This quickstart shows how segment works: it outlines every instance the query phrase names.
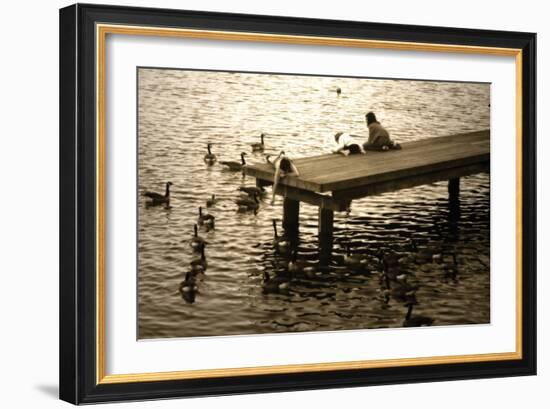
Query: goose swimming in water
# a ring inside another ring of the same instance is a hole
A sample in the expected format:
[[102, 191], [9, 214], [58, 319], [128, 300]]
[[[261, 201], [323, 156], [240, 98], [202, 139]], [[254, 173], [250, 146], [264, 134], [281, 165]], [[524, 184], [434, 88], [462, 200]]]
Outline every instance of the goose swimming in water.
[[263, 188], [262, 188], [254, 186], [239, 186], [238, 190], [245, 193], [249, 196], [252, 197], [256, 194], [259, 196], [266, 192]]
[[361, 269], [366, 267], [368, 261], [366, 257], [362, 257], [364, 256], [357, 254], [353, 254], [352, 256], [349, 244], [345, 247], [347, 247], [347, 251], [345, 256], [344, 257], [344, 264], [349, 267], [353, 269]]
[[212, 166], [217, 160], [217, 159], [216, 155], [211, 152], [211, 148], [212, 144], [210, 143], [207, 144], [207, 149], [208, 153], [204, 155], [204, 161], [207, 165]]
[[283, 236], [278, 236], [276, 219], [275, 221], [273, 218], [272, 222], [274, 233], [273, 245], [276, 250], [281, 253], [285, 253], [289, 251], [290, 247], [290, 242], [287, 237]]
[[188, 303], [192, 303], [195, 301], [196, 295], [198, 288], [196, 284], [196, 279], [194, 274], [190, 271], [185, 274], [185, 280], [181, 282], [178, 289], [183, 299]]
[[238, 205], [239, 209], [245, 210], [254, 210], [254, 211], [258, 210], [260, 202], [258, 198], [258, 194], [254, 193], [252, 197], [245, 197], [235, 200], [235, 203]]
[[287, 267], [287, 271], [292, 275], [299, 273], [303, 273], [307, 277], [312, 277], [315, 275], [316, 269], [314, 265], [309, 263], [304, 260], [298, 260], [297, 255], [297, 250], [293, 250], [291, 259], [288, 263]]
[[207, 199], [206, 204], [207, 207], [211, 207], [215, 205], [217, 202], [217, 200], [215, 194], [212, 194], [211, 198], [209, 199]]
[[261, 138], [261, 142], [251, 144], [252, 151], [255, 152], [261, 152], [263, 151], [265, 146], [264, 143], [264, 138], [265, 134], [263, 133], [261, 133], [260, 138]]
[[202, 209], [202, 207], [199, 207], [199, 215], [197, 221], [199, 226], [200, 225], [204, 225], [211, 228], [214, 227], [215, 218], [216, 217], [210, 214], [203, 214]]
[[190, 246], [196, 251], [201, 251], [201, 247], [202, 248], [207, 244], [205, 240], [200, 236], [198, 234], [198, 227], [196, 223], [194, 226], [194, 235], [190, 242]]
[[415, 301], [406, 304], [408, 307], [407, 313], [403, 325], [405, 327], [413, 327], [430, 326], [434, 323], [434, 319], [430, 317], [420, 315], [412, 316], [413, 306], [419, 303]]
[[278, 293], [282, 291], [288, 290], [290, 283], [290, 277], [281, 277], [277, 276], [272, 278], [267, 271], [263, 271], [263, 281], [262, 285], [263, 293], [266, 294], [274, 293]]
[[228, 170], [233, 171], [242, 171], [244, 166], [246, 166], [246, 162], [244, 157], [246, 156], [246, 152], [241, 152], [241, 162], [231, 161], [220, 161], [220, 164], [226, 166]]
[[195, 272], [202, 272], [206, 271], [208, 263], [207, 262], [205, 255], [205, 248], [203, 245], [200, 250], [201, 256], [198, 258], [193, 259], [190, 263], [191, 270]]
[[166, 183], [166, 187], [165, 194], [163, 195], [158, 193], [152, 192], [147, 191], [142, 195], [151, 199], [148, 203], [148, 205], [152, 205], [167, 204], [170, 202], [170, 186], [172, 186], [172, 182], [168, 182]]

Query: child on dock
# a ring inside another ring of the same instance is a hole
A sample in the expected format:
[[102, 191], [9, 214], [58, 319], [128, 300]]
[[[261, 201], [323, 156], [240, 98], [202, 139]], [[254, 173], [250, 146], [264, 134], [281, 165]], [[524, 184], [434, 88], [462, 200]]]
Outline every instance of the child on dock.
[[334, 136], [335, 144], [336, 142], [336, 147], [331, 151], [334, 153], [340, 153], [346, 155], [354, 154], [358, 154], [363, 153], [359, 144], [355, 142], [354, 138], [350, 135], [346, 133], [341, 132], [337, 132]]
[[275, 168], [274, 181], [272, 195], [271, 205], [275, 204], [275, 196], [277, 187], [280, 179], [290, 175], [291, 176], [299, 176], [299, 171], [291, 160], [286, 156], [284, 151], [281, 151], [275, 160], [272, 162]]
[[367, 127], [369, 131], [369, 137], [367, 142], [363, 144], [363, 148], [365, 151], [370, 150], [376, 150], [401, 149], [400, 145], [391, 140], [388, 132], [377, 120], [375, 114], [372, 112], [368, 112], [365, 117], [366, 119]]

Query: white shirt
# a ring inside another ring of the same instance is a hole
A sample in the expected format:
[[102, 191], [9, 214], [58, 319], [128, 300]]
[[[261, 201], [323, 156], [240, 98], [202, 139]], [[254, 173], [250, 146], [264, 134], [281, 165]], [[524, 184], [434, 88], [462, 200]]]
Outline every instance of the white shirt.
[[[354, 144], [358, 145], [361, 150], [361, 144], [355, 141], [355, 140], [352, 136], [347, 133], [343, 133], [339, 138], [338, 143], [334, 143], [335, 147], [333, 148], [333, 152], [337, 152], [343, 148], [348, 147], [353, 144]], [[333, 141], [334, 139], [334, 134], [333, 136]]]

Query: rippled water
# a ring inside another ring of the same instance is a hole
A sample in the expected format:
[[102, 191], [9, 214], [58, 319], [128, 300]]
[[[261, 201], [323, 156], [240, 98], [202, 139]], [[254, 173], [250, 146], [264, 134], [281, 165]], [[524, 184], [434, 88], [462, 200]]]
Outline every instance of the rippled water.
[[[340, 130], [367, 137], [363, 114], [371, 109], [396, 140], [401, 142], [489, 128], [490, 87], [486, 84], [476, 84], [210, 72], [140, 68], [138, 84], [139, 137], [138, 337], [151, 338], [396, 327], [403, 326], [407, 308], [403, 301], [387, 290], [376, 255], [381, 252], [401, 258], [397, 267], [390, 269], [392, 279], [403, 272], [418, 287], [413, 315], [433, 317], [435, 326], [490, 322], [489, 230], [489, 176], [484, 173], [461, 180], [460, 215], [449, 209], [447, 183], [439, 183], [353, 201], [350, 212], [335, 213], [334, 236], [334, 259], [329, 269], [295, 277], [288, 290], [275, 295], [262, 293], [262, 273], [267, 270], [271, 275], [284, 274], [287, 259], [273, 251], [272, 219], [282, 220], [282, 198], [273, 207], [265, 197], [258, 213], [238, 213], [234, 201], [239, 185], [254, 185], [254, 179], [223, 170], [219, 163], [208, 168], [203, 161], [207, 142], [211, 142], [219, 160], [237, 160], [244, 150], [250, 163], [264, 161], [262, 154], [252, 154], [249, 144], [259, 141], [259, 133], [266, 132], [266, 152], [284, 150], [293, 158], [325, 153], [329, 147], [327, 135]], [[213, 193], [220, 201], [207, 211], [216, 217], [215, 230], [198, 232], [207, 242], [208, 270], [198, 279], [194, 303], [186, 302], [177, 290], [192, 259], [196, 257], [189, 245], [198, 210]], [[317, 263], [317, 208], [301, 203], [298, 259]], [[147, 207], [141, 193], [147, 190], [163, 192], [166, 181], [173, 182], [170, 206]], [[347, 242], [353, 251], [369, 257], [369, 271], [353, 271], [342, 264]], [[433, 255], [442, 254], [443, 263], [433, 262]], [[459, 263], [453, 271], [453, 254]], [[339, 97], [334, 91], [337, 86], [343, 90]]]

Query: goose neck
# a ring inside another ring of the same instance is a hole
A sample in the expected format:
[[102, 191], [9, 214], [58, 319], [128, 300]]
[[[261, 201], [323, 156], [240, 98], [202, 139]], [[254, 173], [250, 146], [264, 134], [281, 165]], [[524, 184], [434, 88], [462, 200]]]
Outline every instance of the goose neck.
[[410, 303], [409, 302], [408, 307], [407, 313], [405, 318], [406, 320], [406, 321], [410, 320], [412, 313], [413, 309], [413, 305], [414, 304]]

